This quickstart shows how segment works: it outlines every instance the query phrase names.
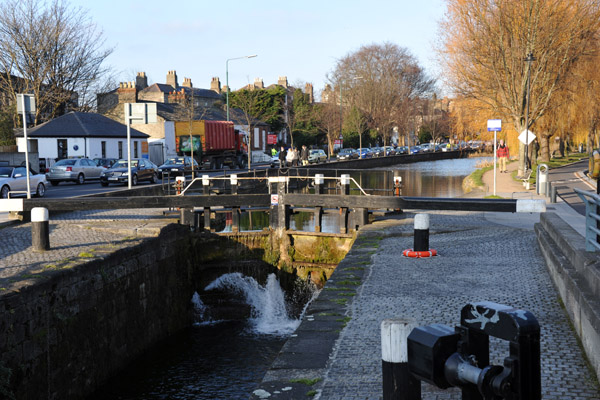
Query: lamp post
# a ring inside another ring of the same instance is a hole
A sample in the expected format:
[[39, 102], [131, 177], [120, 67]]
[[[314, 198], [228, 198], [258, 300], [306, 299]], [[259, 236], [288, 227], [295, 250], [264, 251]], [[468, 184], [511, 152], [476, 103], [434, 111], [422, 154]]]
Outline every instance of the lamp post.
[[525, 126], [526, 124], [525, 135], [525, 150], [524, 159], [525, 163], [524, 168], [524, 176], [529, 169], [528, 165], [529, 163], [528, 156], [528, 148], [529, 118], [529, 114], [530, 108], [529, 104], [530, 96], [530, 82], [531, 62], [536, 60], [532, 53], [529, 53], [525, 59], [528, 64], [527, 81], [526, 107]]
[[228, 65], [229, 61], [233, 60], [257, 57], [256, 53], [255, 55], [250, 55], [241, 57], [231, 58], [226, 60], [226, 84], [227, 88], [226, 95], [226, 103], [227, 117], [227, 121], [231, 120], [230, 119], [229, 110], [229, 93], [228, 72]]

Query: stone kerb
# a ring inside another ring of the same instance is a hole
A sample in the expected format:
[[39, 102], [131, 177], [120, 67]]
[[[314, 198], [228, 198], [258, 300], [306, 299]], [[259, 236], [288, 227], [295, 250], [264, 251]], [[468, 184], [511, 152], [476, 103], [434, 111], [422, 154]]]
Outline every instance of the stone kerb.
[[600, 257], [595, 253], [586, 252], [584, 238], [554, 213], [541, 213], [540, 222], [535, 225], [535, 230], [539, 245], [551, 277], [559, 292], [567, 312], [580, 339], [599, 380], [600, 378], [600, 306]]

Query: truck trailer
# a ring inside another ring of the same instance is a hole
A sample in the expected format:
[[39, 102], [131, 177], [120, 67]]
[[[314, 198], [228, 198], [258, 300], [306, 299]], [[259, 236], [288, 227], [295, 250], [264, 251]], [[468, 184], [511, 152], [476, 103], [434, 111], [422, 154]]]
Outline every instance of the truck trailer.
[[247, 165], [247, 146], [248, 144], [246, 134], [240, 132], [234, 129], [233, 121], [215, 121], [199, 120], [201, 121], [175, 122], [175, 134], [176, 148], [178, 155], [192, 155], [203, 169], [220, 169], [224, 166], [228, 166], [232, 169], [243, 168]]

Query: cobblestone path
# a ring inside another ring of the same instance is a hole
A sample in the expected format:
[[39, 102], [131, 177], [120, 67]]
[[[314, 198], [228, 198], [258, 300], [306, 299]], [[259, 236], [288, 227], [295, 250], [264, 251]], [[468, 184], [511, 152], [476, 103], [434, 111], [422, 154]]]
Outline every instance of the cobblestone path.
[[[430, 259], [409, 259], [401, 256], [401, 250], [413, 247], [412, 237], [400, 236], [412, 231], [413, 226], [408, 224], [372, 225], [365, 228], [365, 234], [380, 239], [364, 284], [359, 289], [350, 307], [352, 319], [341, 333], [326, 375], [319, 398], [329, 400], [380, 399], [382, 395], [380, 324], [383, 319], [413, 317], [420, 326], [440, 322], [452, 327], [460, 323], [460, 309], [469, 302], [490, 301], [528, 310], [536, 316], [541, 326], [541, 352], [543, 400], [583, 399], [600, 399], [598, 387], [593, 374], [586, 365], [575, 334], [571, 329], [557, 293], [548, 274], [533, 231], [529, 229], [519, 229], [491, 223], [484, 218], [482, 213], [441, 213], [430, 213], [431, 229], [430, 245], [441, 255]], [[444, 391], [423, 384], [423, 400], [461, 399], [460, 392], [454, 389]], [[502, 364], [502, 359], [508, 355], [508, 342], [491, 340], [491, 363]]]
[[34, 252], [31, 246], [31, 227], [29, 223], [8, 226], [0, 230], [0, 290], [16, 290], [22, 285], [30, 283], [45, 272], [69, 267], [84, 259], [95, 257], [101, 257], [103, 253], [110, 253], [119, 248], [132, 245], [143, 237], [158, 235], [161, 227], [174, 221], [163, 217], [162, 210], [147, 209], [137, 210], [107, 210], [70, 212], [52, 215], [50, 219], [50, 251]]

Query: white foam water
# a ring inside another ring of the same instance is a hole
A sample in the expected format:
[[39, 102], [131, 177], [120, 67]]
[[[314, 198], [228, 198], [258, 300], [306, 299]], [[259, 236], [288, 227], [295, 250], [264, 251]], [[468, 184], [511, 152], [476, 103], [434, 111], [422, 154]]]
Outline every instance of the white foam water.
[[300, 320], [289, 317], [286, 307], [284, 293], [275, 274], [269, 274], [266, 285], [264, 286], [259, 285], [257, 281], [251, 277], [245, 276], [240, 273], [230, 273], [221, 276], [206, 287], [205, 290], [222, 289], [228, 289], [243, 294], [247, 304], [251, 306], [252, 314], [249, 323], [251, 324], [253, 332], [260, 334], [285, 335], [291, 334], [300, 325]]

